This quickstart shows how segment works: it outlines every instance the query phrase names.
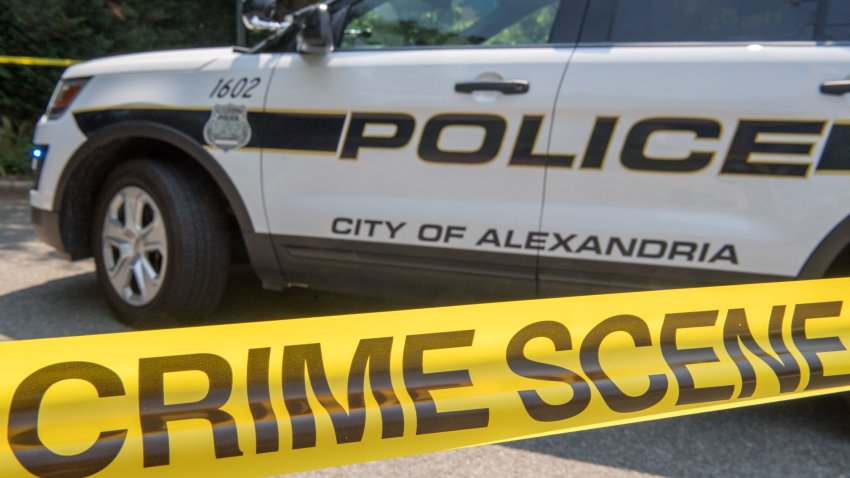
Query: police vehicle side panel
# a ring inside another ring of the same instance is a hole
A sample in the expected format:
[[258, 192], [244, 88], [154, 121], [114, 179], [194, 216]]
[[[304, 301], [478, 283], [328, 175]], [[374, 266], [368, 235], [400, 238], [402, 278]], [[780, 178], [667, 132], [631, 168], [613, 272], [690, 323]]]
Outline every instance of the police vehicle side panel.
[[[265, 197], [270, 226], [289, 281], [327, 288], [365, 288], [369, 292], [391, 290], [402, 281], [415, 281], [420, 294], [430, 289], [447, 289], [446, 280], [463, 290], [464, 298], [488, 291], [501, 296], [527, 296], [535, 294], [536, 251], [523, 251], [508, 255], [485, 250], [479, 243], [490, 228], [513, 229], [518, 237], [537, 230], [543, 192], [544, 168], [508, 166], [525, 117], [550, 118], [555, 96], [572, 49], [547, 47], [516, 49], [454, 49], [379, 51], [338, 51], [323, 57], [287, 55], [277, 64], [267, 106], [270, 120], [278, 123], [278, 143], [264, 150], [263, 163]], [[519, 79], [530, 84], [527, 92], [516, 94], [476, 91], [469, 94], [456, 92], [456, 84]], [[551, 123], [545, 119], [536, 126], [530, 147], [545, 151]], [[302, 144], [287, 140], [286, 136], [301, 136]]]
[[578, 47], [565, 79], [556, 111], [551, 153], [576, 155], [570, 167], [549, 166], [542, 231], [575, 236], [568, 246], [542, 249], [541, 277], [552, 284], [580, 276], [595, 261], [653, 265], [674, 268], [704, 270], [705, 274], [678, 274], [682, 279], [711, 278], [711, 273], [746, 273], [774, 277], [796, 277], [818, 244], [850, 213], [848, 145], [845, 124], [850, 118], [850, 101], [847, 97], [822, 95], [818, 89], [824, 81], [845, 78], [850, 74], [850, 49], [843, 47], [787, 46], [620, 46]]
[[[810, 270], [814, 250], [818, 262], [847, 245], [848, 192], [845, 177], [850, 168], [850, 99], [820, 94], [822, 82], [847, 78], [850, 48], [803, 46], [604, 46], [336, 52], [325, 56], [241, 54], [221, 49], [112, 58], [71, 67], [65, 77], [92, 77], [69, 111], [59, 120], [40, 120], [34, 142], [50, 146], [31, 203], [41, 214], [35, 224], [58, 238], [61, 207], [67, 214], [69, 191], [97, 193], [109, 163], [92, 163], [93, 150], [134, 135], [169, 142], [204, 164], [227, 196], [259, 273], [267, 286], [304, 285], [370, 293], [444, 294], [448, 289], [467, 301], [485, 294], [503, 298], [610, 289], [723, 283], [795, 277]], [[518, 94], [455, 91], [460, 83], [524, 80], [531, 86]]]

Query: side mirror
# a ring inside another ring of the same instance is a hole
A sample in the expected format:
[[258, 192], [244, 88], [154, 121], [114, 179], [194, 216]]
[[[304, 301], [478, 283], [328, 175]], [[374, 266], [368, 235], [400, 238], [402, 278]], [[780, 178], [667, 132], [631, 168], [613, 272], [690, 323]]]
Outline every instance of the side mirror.
[[298, 24], [297, 43], [297, 48], [299, 53], [311, 54], [325, 54], [334, 51], [333, 27], [330, 13], [326, 4], [319, 4], [304, 10], [296, 16], [296, 20]]
[[276, 0], [243, 0], [242, 7], [242, 21], [246, 28], [253, 31], [278, 31], [286, 28], [287, 24], [275, 20]]

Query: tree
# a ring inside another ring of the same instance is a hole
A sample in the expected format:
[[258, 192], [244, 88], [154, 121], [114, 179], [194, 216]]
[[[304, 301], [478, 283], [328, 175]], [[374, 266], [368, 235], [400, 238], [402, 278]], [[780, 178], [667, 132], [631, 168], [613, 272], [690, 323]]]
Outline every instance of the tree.
[[[183, 0], [124, 0], [120, 5], [123, 21], [105, 0], [0, 0], [0, 31], [4, 32], [0, 39], [0, 55], [55, 58], [88, 59], [109, 55], [139, 51], [234, 44], [234, 0], [187, 1]], [[61, 69], [12, 65], [0, 65], [0, 117], [8, 118], [16, 131], [26, 132], [42, 112], [61, 73]]]

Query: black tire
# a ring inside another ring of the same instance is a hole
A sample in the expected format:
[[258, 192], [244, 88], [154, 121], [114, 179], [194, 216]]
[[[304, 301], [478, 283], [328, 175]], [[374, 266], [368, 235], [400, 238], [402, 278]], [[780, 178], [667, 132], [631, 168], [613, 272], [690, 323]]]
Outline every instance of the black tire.
[[[230, 262], [229, 230], [223, 213], [224, 207], [213, 192], [213, 186], [202, 175], [192, 174], [190, 169], [160, 160], [138, 159], [121, 164], [109, 175], [97, 203], [93, 224], [93, 252], [97, 268], [97, 278], [109, 302], [121, 321], [133, 327], [143, 329], [167, 327], [191, 323], [213, 311], [217, 306], [226, 285]], [[127, 219], [127, 211], [134, 206], [142, 211], [132, 215], [137, 219]], [[154, 231], [158, 240], [138, 239]], [[139, 276], [146, 287], [140, 288]], [[126, 264], [140, 264], [138, 269]], [[143, 231], [135, 235], [130, 229]]]

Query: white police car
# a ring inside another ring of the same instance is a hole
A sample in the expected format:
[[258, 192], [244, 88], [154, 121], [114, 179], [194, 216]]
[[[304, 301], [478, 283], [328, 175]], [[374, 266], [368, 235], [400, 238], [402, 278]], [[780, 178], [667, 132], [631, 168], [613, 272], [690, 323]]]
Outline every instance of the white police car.
[[245, 19], [253, 26], [274, 30], [271, 37], [250, 51], [222, 48], [129, 55], [81, 63], [68, 69], [36, 131], [38, 183], [30, 198], [39, 237], [74, 259], [95, 256], [100, 282], [123, 321], [147, 327], [207, 313], [216, 306], [233, 259], [245, 252], [266, 288], [305, 287], [381, 295], [434, 295], [471, 300], [818, 277], [848, 271], [850, 253], [850, 1], [809, 0], [339, 0], [301, 10], [277, 22], [269, 2], [249, 1]]

